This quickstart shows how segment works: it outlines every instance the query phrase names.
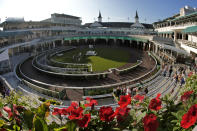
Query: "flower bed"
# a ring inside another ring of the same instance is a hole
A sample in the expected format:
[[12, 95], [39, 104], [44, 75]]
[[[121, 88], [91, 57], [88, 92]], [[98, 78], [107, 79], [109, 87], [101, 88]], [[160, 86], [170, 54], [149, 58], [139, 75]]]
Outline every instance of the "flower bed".
[[[169, 95], [165, 96], [162, 99], [159, 93], [157, 97], [150, 99], [145, 97], [138, 94], [131, 98], [130, 95], [121, 96], [118, 104], [119, 106], [115, 109], [109, 106], [104, 106], [97, 110], [93, 107], [98, 104], [96, 100], [90, 98], [86, 98], [86, 104], [80, 104], [73, 102], [71, 104], [68, 108], [61, 108], [61, 107], [50, 110], [50, 102], [45, 102], [36, 108], [31, 106], [27, 104], [25, 100], [20, 100], [20, 98], [15, 95], [12, 95], [4, 99], [0, 98], [0, 130], [36, 130], [43, 131], [54, 130], [58, 131], [62, 130], [73, 131], [77, 130], [82, 131], [90, 130], [93, 131], [113, 131], [111, 130], [120, 131], [126, 129], [134, 131], [191, 131], [195, 127], [197, 119], [197, 98], [196, 100], [197, 92], [197, 75], [193, 75], [187, 79], [187, 82], [185, 87], [181, 89], [179, 96], [176, 101], [169, 99]], [[53, 116], [59, 119], [58, 122]]]

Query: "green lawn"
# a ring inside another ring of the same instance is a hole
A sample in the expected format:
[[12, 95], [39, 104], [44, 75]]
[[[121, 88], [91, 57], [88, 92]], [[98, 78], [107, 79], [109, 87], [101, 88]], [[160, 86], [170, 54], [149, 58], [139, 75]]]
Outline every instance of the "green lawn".
[[[124, 49], [118, 48], [99, 48], [93, 49], [97, 52], [97, 56], [85, 56], [86, 52], [86, 51], [91, 50], [87, 48], [81, 49], [77, 48], [77, 49], [70, 51], [64, 52], [62, 56], [57, 56], [52, 57], [53, 60], [66, 63], [88, 63], [92, 64], [93, 70], [93, 71], [98, 72], [105, 71], [109, 69], [110, 68], [116, 68], [120, 67], [124, 65], [129, 62], [130, 55], [129, 51]], [[78, 55], [79, 53], [80, 51], [82, 54], [81, 60], [79, 62], [75, 60], [73, 60], [73, 55]]]

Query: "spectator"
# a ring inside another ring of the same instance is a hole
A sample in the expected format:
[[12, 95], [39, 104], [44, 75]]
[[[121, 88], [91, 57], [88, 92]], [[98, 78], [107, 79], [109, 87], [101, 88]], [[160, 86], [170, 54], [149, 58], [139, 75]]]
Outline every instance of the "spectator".
[[184, 83], [185, 85], [185, 80], [183, 76], [181, 78], [180, 85], [181, 83], [181, 88]]
[[179, 78], [177, 74], [175, 74], [175, 82], [176, 86], [178, 82], [178, 78]]
[[171, 66], [170, 65], [169, 74], [169, 76], [170, 78], [173, 70], [173, 67]]
[[126, 95], [131, 95], [131, 91], [130, 88], [127, 88], [126, 93]]
[[117, 97], [119, 97], [121, 94], [121, 90], [119, 86], [116, 92]]
[[164, 78], [165, 77], [168, 69], [168, 67], [169, 66], [165, 65], [163, 73]]
[[136, 94], [136, 88], [133, 88], [132, 92], [132, 96], [135, 96]]
[[144, 91], [146, 96], [148, 93], [148, 88], [144, 88], [146, 89]]

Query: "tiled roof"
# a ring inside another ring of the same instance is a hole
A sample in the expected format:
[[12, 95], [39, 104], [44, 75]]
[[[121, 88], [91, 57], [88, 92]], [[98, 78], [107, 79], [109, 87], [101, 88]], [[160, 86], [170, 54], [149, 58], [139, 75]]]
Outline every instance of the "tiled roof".
[[0, 33], [0, 37], [5, 37], [12, 36], [21, 35], [34, 34], [30, 31], [1, 31]]
[[61, 14], [55, 13], [51, 15], [55, 15], [57, 17], [64, 17], [68, 18], [79, 19], [80, 17], [69, 15], [65, 14]]
[[192, 16], [197, 15], [197, 11], [192, 13], [191, 13], [187, 15], [183, 16], [176, 17], [176, 18], [171, 21], [173, 21], [185, 18]]
[[[99, 22], [103, 27], [107, 27], [118, 28], [130, 28], [132, 24], [133, 25], [135, 23], [127, 22]], [[149, 29], [153, 29], [153, 25], [151, 24], [147, 24], [141, 23], [145, 28]], [[87, 23], [83, 26], [87, 27], [91, 27], [89, 26], [93, 23]]]

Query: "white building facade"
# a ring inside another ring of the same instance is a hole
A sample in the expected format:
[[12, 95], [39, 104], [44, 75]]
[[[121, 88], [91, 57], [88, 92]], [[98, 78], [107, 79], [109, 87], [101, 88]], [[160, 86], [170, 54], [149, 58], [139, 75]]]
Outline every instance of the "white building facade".
[[141, 23], [140, 24], [139, 19], [137, 11], [136, 12], [135, 21], [134, 23], [130, 22], [102, 22], [102, 17], [100, 11], [99, 12], [98, 21], [96, 21], [93, 23], [86, 23], [83, 28], [82, 28], [79, 30], [78, 31], [79, 34], [110, 34], [127, 35], [137, 35], [148, 34], [146, 35], [154, 34], [154, 29], [152, 25], [153, 24], [149, 24]]
[[155, 22], [154, 25], [155, 31], [159, 32], [158, 33], [158, 36], [165, 38], [173, 39], [176, 44], [180, 46], [180, 48], [182, 48], [184, 49], [194, 57], [196, 57], [197, 55], [197, 9], [188, 6], [184, 6], [186, 7], [181, 8], [179, 13], [171, 17], [170, 17], [158, 22]]

